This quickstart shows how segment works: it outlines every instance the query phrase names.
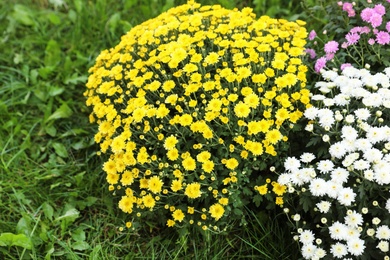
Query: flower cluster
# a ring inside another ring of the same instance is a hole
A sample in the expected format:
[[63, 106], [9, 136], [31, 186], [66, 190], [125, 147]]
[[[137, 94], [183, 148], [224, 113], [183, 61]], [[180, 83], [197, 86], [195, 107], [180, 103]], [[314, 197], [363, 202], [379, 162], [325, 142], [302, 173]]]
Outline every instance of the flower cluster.
[[[288, 136], [310, 102], [309, 91], [305, 88], [307, 68], [302, 61], [307, 34], [303, 21], [290, 22], [264, 16], [257, 19], [250, 8], [227, 10], [219, 6], [203, 6], [189, 0], [187, 4], [171, 9], [154, 19], [149, 20], [129, 31], [117, 46], [101, 53], [91, 69], [86, 91], [87, 105], [94, 108], [89, 120], [99, 125], [94, 141], [100, 144], [101, 152], [109, 155], [103, 166], [110, 190], [121, 196], [118, 207], [129, 215], [129, 223], [162, 222], [170, 227], [180, 227], [191, 224], [207, 229], [219, 230], [234, 220], [242, 219], [244, 205], [250, 202], [255, 193], [260, 196], [259, 186], [267, 183], [265, 179], [254, 190], [255, 169], [265, 169], [268, 161], [275, 160], [289, 149]], [[283, 204], [282, 196], [286, 188], [269, 179], [276, 196], [273, 203]]]
[[304, 112], [304, 116], [310, 120], [305, 129], [309, 132], [311, 137], [308, 144], [319, 144], [324, 150], [321, 155], [316, 156], [312, 151], [307, 151], [299, 157], [289, 157], [284, 164], [285, 172], [279, 176], [278, 182], [288, 186], [290, 191], [299, 196], [298, 205], [292, 207], [293, 213], [289, 207], [285, 209], [298, 232], [296, 238], [302, 245], [302, 254], [305, 259], [318, 259], [326, 257], [333, 259], [366, 257], [361, 259], [388, 259], [390, 235], [390, 129], [388, 116], [390, 111], [390, 68], [386, 68], [383, 72], [372, 74], [367, 70], [348, 67], [340, 73], [322, 70], [321, 75], [325, 81], [316, 82], [320, 94], [312, 95], [313, 105]]
[[336, 67], [341, 69], [352, 65], [362, 67], [368, 63], [378, 71], [382, 70], [385, 66], [390, 66], [390, 63], [382, 57], [390, 54], [386, 47], [390, 44], [390, 14], [386, 11], [390, 6], [390, 1], [370, 1], [346, 2], [335, 2], [331, 1], [327, 11], [336, 13], [335, 18], [331, 17], [328, 27], [324, 30], [325, 36], [328, 30], [338, 32], [329, 36], [333, 38], [322, 45], [317, 42], [317, 40], [322, 41], [321, 37], [316, 37], [317, 33], [313, 30], [309, 39], [313, 40], [306, 50], [315, 61], [314, 70], [319, 73], [321, 69]]

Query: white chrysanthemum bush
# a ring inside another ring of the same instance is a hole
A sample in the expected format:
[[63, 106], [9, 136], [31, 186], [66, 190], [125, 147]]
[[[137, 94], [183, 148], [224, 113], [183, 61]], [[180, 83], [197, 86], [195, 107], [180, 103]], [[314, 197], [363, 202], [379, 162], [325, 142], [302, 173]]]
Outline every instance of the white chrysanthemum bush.
[[276, 182], [277, 174], [270, 178], [263, 176], [262, 172], [281, 158], [286, 158], [290, 143], [289, 137], [310, 101], [309, 92], [306, 88], [306, 67], [302, 61], [307, 34], [303, 21], [292, 22], [263, 16], [257, 19], [250, 8], [228, 10], [218, 6], [204, 6], [190, 1], [186, 4], [172, 9], [131, 29], [121, 40], [118, 45], [101, 53], [91, 69], [86, 91], [87, 105], [94, 109], [89, 119], [99, 126], [95, 139], [105, 160], [103, 168], [110, 190], [118, 199], [118, 207], [128, 214], [127, 225], [165, 225], [178, 228], [193, 225], [203, 229], [222, 230], [234, 221], [243, 220], [243, 207], [249, 203], [259, 204], [265, 196], [270, 205], [282, 205], [286, 187]]
[[[296, 238], [302, 246], [302, 254], [305, 259], [385, 259], [389, 254], [390, 226], [390, 129], [389, 125], [390, 91], [390, 67], [381, 72], [370, 73], [367, 69], [358, 69], [349, 67], [340, 72], [321, 70], [323, 80], [315, 84], [317, 94], [312, 96], [312, 106], [304, 112], [304, 117], [310, 121], [305, 128], [310, 137], [307, 152], [285, 160], [284, 165], [285, 171], [281, 173], [278, 180], [280, 184], [287, 185], [291, 193], [296, 196], [296, 202], [286, 206], [285, 211], [295, 229]], [[309, 147], [315, 147], [314, 151]]]

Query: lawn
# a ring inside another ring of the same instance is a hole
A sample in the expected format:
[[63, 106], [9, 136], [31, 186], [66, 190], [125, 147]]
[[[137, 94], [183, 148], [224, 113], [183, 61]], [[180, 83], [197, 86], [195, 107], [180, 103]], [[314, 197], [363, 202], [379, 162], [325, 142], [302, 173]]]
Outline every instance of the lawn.
[[[290, 233], [283, 224], [283, 213], [279, 211], [252, 211], [249, 223], [245, 226], [236, 226], [230, 233], [217, 235], [210, 232], [198, 233], [188, 230], [178, 233], [172, 229], [157, 228], [151, 223], [150, 228], [134, 232], [130, 230], [120, 231], [126, 221], [125, 214], [118, 209], [117, 202], [110, 195], [102, 168], [103, 160], [95, 154], [100, 149], [94, 143], [95, 125], [91, 125], [88, 118], [90, 111], [86, 106], [83, 94], [88, 76], [88, 71], [101, 51], [116, 45], [122, 35], [136, 25], [186, 1], [128, 0], [96, 0], [92, 1], [76, 0], [11, 0], [0, 3], [0, 29], [3, 33], [0, 43], [0, 253], [0, 259], [222, 259], [297, 259], [298, 245], [292, 241]], [[220, 4], [227, 8], [251, 6], [258, 16], [264, 14], [293, 20], [309, 18], [298, 1], [291, 1], [280, 9], [283, 0], [264, 1], [260, 0], [246, 1], [215, 0], [198, 2], [210, 4]]]

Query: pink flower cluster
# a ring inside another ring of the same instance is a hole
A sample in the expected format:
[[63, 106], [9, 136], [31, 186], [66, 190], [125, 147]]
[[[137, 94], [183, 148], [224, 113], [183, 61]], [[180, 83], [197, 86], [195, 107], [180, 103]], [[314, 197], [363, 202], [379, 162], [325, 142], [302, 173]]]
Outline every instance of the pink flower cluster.
[[342, 8], [344, 12], [345, 10], [348, 14], [348, 17], [354, 17], [356, 14], [354, 9], [353, 8], [353, 4], [348, 2], [346, 2], [342, 4]]

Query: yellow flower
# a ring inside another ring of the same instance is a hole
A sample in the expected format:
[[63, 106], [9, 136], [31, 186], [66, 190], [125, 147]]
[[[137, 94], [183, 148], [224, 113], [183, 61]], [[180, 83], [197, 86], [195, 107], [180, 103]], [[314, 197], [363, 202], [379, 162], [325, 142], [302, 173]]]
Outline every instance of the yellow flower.
[[268, 190], [267, 184], [265, 184], [261, 186], [257, 186], [256, 189], [259, 193], [260, 195], [264, 195], [267, 194]]
[[244, 118], [248, 117], [249, 113], [251, 112], [250, 107], [246, 104], [240, 101], [239, 103], [235, 105], [234, 110], [235, 113], [237, 117], [244, 117]]
[[266, 133], [265, 139], [272, 144], [275, 144], [282, 139], [283, 136], [282, 135], [279, 130], [275, 129], [271, 130]]
[[202, 165], [202, 169], [207, 173], [209, 173], [213, 171], [214, 167], [214, 162], [209, 160], [205, 160], [207, 161], [204, 161]]
[[214, 204], [209, 208], [209, 212], [213, 218], [217, 221], [222, 217], [225, 211], [224, 207], [221, 204], [217, 203], [215, 204]]
[[172, 216], [175, 222], [176, 221], [182, 222], [185, 216], [183, 212], [181, 211], [183, 210], [177, 209], [172, 213]]
[[229, 201], [229, 199], [227, 198], [220, 198], [218, 201], [220, 204], [225, 206], [228, 205]]
[[280, 184], [276, 182], [271, 185], [273, 185], [273, 189], [272, 190], [276, 195], [281, 196], [286, 192], [286, 186], [284, 185], [280, 185]]
[[233, 158], [231, 158], [227, 160], [226, 161], [225, 165], [228, 169], [233, 170], [237, 167], [239, 163], [238, 163], [237, 159]]
[[192, 199], [198, 198], [200, 197], [202, 193], [200, 189], [200, 184], [196, 182], [195, 182], [187, 185], [185, 189], [185, 195]]
[[204, 162], [208, 160], [211, 156], [211, 153], [207, 151], [203, 151], [199, 153], [196, 157], [198, 162]]
[[278, 205], [283, 205], [284, 201], [283, 202], [283, 197], [276, 197], [275, 204]]
[[132, 172], [128, 171], [124, 171], [124, 172], [121, 177], [121, 184], [124, 186], [130, 185], [134, 182], [134, 178]]
[[167, 222], [167, 226], [169, 227], [173, 227], [175, 225], [175, 221], [174, 221], [170, 219], [168, 219]]
[[182, 189], [182, 182], [179, 180], [173, 180], [171, 186], [171, 190], [175, 192], [176, 192]]
[[248, 95], [244, 98], [244, 103], [248, 105], [251, 108], [255, 108], [259, 105], [260, 101], [260, 99], [257, 94], [252, 93]]
[[212, 52], [210, 52], [205, 58], [204, 60], [206, 64], [211, 65], [217, 63], [219, 59], [219, 57], [218, 53]]
[[176, 148], [169, 150], [167, 153], [167, 158], [172, 161], [174, 161], [179, 157], [179, 153], [177, 149]]
[[133, 205], [133, 198], [131, 197], [126, 196], [122, 196], [121, 200], [119, 201], [118, 205], [121, 210], [126, 213], [132, 213]]
[[152, 209], [155, 205], [155, 200], [151, 194], [148, 194], [142, 197], [142, 201], [145, 207]]
[[182, 115], [180, 119], [180, 123], [182, 126], [186, 126], [191, 125], [191, 124], [193, 120], [192, 116], [188, 114], [183, 114], [185, 115]]
[[154, 193], [160, 193], [162, 189], [163, 183], [163, 181], [157, 176], [153, 176], [149, 179], [148, 188], [149, 190]]
[[177, 138], [173, 135], [171, 135], [165, 139], [164, 144], [164, 148], [167, 150], [171, 150], [175, 148], [175, 146], [178, 142]]
[[189, 157], [186, 158], [182, 161], [182, 165], [184, 169], [188, 171], [192, 171], [196, 169], [196, 162], [193, 158], [189, 156]]

